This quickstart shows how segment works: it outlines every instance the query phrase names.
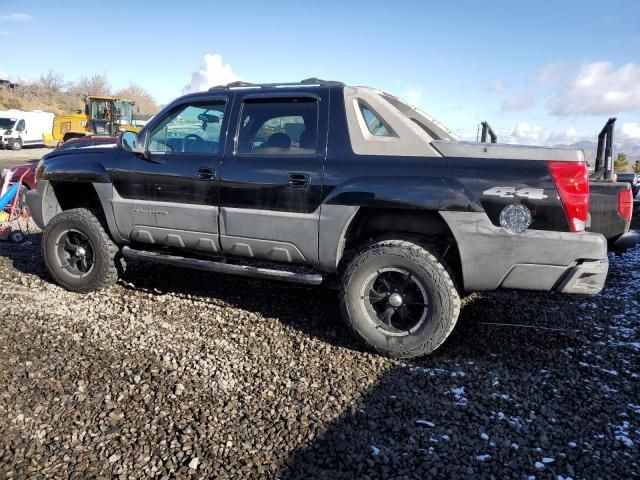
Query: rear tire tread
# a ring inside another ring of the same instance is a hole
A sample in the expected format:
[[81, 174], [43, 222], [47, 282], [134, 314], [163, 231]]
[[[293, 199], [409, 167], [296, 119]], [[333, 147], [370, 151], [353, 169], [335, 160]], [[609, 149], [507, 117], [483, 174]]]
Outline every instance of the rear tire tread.
[[[352, 257], [344, 272], [340, 303], [343, 315], [347, 320], [347, 324], [352, 334], [363, 341], [367, 347], [383, 355], [399, 358], [408, 358], [426, 355], [436, 350], [446, 340], [453, 330], [457, 322], [461, 307], [461, 300], [447, 267], [430, 252], [428, 248], [413, 240], [387, 239], [366, 245], [358, 250]], [[367, 261], [376, 256], [390, 254], [403, 256], [408, 260], [420, 266], [426, 270], [433, 269], [436, 275], [431, 275], [442, 303], [448, 306], [445, 310], [449, 312], [449, 318], [448, 325], [443, 324], [447, 319], [443, 316], [437, 320], [439, 324], [434, 336], [428, 338], [419, 347], [409, 350], [396, 349], [392, 352], [381, 348], [368, 341], [361, 333], [357, 331], [353, 322], [348, 320], [350, 316], [348, 309], [347, 286], [354, 272]]]

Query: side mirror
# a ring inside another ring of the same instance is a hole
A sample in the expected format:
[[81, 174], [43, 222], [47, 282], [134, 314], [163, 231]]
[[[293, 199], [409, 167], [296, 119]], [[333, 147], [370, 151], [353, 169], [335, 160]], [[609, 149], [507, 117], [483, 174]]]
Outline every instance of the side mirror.
[[122, 150], [127, 151], [134, 153], [140, 153], [144, 154], [145, 152], [144, 146], [138, 144], [138, 140], [137, 136], [134, 132], [126, 131], [119, 134], [117, 141], [117, 147]]

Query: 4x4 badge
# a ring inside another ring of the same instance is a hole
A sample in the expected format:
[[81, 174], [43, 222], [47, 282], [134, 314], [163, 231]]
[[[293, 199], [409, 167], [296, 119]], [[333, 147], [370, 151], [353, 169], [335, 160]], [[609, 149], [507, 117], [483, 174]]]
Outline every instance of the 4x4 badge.
[[483, 192], [484, 195], [488, 195], [497, 196], [504, 198], [512, 198], [516, 197], [534, 199], [541, 199], [548, 198], [548, 196], [544, 194], [544, 190], [536, 188], [523, 188], [518, 190], [514, 187], [494, 187]]

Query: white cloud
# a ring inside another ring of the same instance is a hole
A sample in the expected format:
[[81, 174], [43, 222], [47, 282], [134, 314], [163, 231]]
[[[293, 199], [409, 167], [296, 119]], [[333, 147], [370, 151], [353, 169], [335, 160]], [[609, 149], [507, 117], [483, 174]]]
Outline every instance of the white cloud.
[[547, 107], [552, 115], [608, 115], [623, 112], [640, 112], [640, 66], [630, 63], [621, 66], [616, 70], [611, 62], [594, 62], [582, 66], [572, 81], [549, 100]]
[[552, 132], [548, 134], [546, 141], [547, 144], [552, 145], [567, 145], [571, 144], [576, 143], [583, 140], [593, 140], [596, 134], [588, 136], [581, 133], [577, 131], [574, 127], [571, 127], [565, 131], [557, 132]]
[[9, 74], [3, 71], [0, 71], [0, 79], [6, 80], [9, 79]]
[[543, 139], [543, 126], [531, 125], [525, 122], [516, 125], [510, 135], [511, 143], [526, 144], [539, 144]]
[[220, 54], [206, 54], [204, 57], [204, 62], [198, 71], [192, 72], [190, 81], [188, 85], [183, 88], [183, 93], [195, 92], [205, 90], [211, 87], [219, 85], [224, 85], [239, 80], [239, 78], [232, 70], [230, 64], [224, 64]]
[[620, 131], [622, 136], [631, 139], [636, 139], [640, 140], [640, 124], [633, 122], [629, 122], [623, 124], [620, 129]]
[[408, 89], [406, 93], [406, 97], [409, 103], [413, 105], [417, 105], [421, 102], [423, 94], [423, 92], [422, 88], [417, 87], [413, 87]]
[[506, 84], [501, 80], [494, 80], [496, 81], [487, 82], [487, 83], [483, 85], [483, 90], [493, 92], [499, 92], [497, 93], [504, 91], [506, 87]]
[[539, 70], [535, 79], [535, 83], [542, 86], [556, 84], [564, 80], [569, 72], [569, 66], [563, 62], [553, 62], [545, 65]]
[[11, 13], [13, 14], [1, 15], [0, 16], [0, 20], [5, 21], [18, 21], [22, 22], [31, 20], [32, 16], [28, 14], [22, 13]]
[[535, 104], [536, 100], [535, 96], [531, 94], [527, 93], [523, 93], [510, 96], [503, 101], [501, 108], [502, 111], [521, 111], [526, 110], [530, 108]]

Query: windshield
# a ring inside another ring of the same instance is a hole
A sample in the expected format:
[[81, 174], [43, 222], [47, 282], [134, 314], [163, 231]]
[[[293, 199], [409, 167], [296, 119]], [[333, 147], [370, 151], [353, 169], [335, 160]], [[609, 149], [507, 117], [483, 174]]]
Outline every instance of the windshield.
[[123, 125], [132, 125], [132, 104], [127, 102], [115, 102], [115, 115], [116, 123]]
[[91, 119], [103, 119], [108, 120], [110, 116], [111, 102], [107, 100], [95, 100], [91, 99], [90, 102], [90, 110], [89, 115]]
[[132, 104], [128, 102], [107, 100], [91, 100], [90, 105], [90, 118], [102, 120], [113, 121], [117, 124], [124, 125], [131, 125], [132, 119]]
[[16, 119], [6, 118], [0, 118], [0, 129], [11, 129], [14, 125], [16, 121]]

